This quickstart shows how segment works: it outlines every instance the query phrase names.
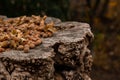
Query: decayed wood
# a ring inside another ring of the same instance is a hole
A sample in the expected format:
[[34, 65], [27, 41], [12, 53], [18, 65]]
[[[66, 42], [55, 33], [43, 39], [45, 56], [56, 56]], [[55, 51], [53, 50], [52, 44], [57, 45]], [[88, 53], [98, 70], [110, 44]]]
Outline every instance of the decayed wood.
[[92, 41], [93, 37], [93, 35], [90, 30], [90, 26], [89, 25], [85, 23], [75, 22], [62, 22], [58, 19], [52, 18], [50, 18], [46, 20], [46, 23], [50, 23], [48, 22], [53, 21], [55, 22], [55, 26], [58, 30], [58, 31], [54, 33], [53, 37], [45, 38], [43, 38], [42, 42], [43, 43], [34, 49], [31, 49], [29, 53], [25, 53], [21, 51], [12, 50], [7, 52], [0, 53], [0, 80], [4, 79], [7, 80], [91, 80], [89, 76], [89, 73], [91, 69], [92, 61], [92, 56], [90, 51], [88, 48], [89, 43]]

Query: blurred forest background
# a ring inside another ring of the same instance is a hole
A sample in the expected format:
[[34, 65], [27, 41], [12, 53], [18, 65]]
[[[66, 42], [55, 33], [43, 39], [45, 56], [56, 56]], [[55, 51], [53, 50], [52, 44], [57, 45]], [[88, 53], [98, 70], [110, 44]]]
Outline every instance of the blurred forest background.
[[93, 80], [120, 80], [120, 0], [0, 0], [0, 15], [4, 15], [8, 17], [15, 17], [24, 15], [28, 15], [29, 16], [33, 14], [34, 15], [45, 15], [59, 18], [64, 21], [73, 21], [86, 22], [90, 24], [93, 32], [95, 36], [95, 39], [92, 45], [92, 51], [94, 59], [93, 69], [91, 75]]

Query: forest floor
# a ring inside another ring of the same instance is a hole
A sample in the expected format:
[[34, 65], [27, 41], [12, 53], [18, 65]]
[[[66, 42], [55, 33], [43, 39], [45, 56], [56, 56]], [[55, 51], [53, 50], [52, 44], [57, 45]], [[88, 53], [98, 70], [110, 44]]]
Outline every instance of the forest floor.
[[97, 69], [93, 68], [91, 74], [91, 76], [92, 80], [120, 80], [120, 76], [119, 75], [120, 73], [107, 71], [99, 69]]

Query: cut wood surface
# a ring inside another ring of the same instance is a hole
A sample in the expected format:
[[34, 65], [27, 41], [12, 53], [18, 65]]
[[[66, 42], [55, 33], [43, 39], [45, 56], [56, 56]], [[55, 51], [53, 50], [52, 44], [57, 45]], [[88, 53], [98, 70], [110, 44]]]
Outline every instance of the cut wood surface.
[[56, 24], [54, 26], [56, 27], [58, 31], [54, 33], [55, 34], [51, 37], [47, 38], [42, 38], [42, 44], [33, 49], [30, 50], [29, 53], [25, 53], [22, 51], [12, 50], [1, 53], [0, 54], [0, 80], [91, 80], [89, 74], [91, 69], [92, 63], [92, 56], [90, 51], [88, 48], [89, 44], [92, 40], [93, 39], [93, 35], [88, 24], [84, 23], [76, 22], [62, 22], [58, 19], [49, 17], [49, 18], [46, 19], [46, 24], [52, 21]]

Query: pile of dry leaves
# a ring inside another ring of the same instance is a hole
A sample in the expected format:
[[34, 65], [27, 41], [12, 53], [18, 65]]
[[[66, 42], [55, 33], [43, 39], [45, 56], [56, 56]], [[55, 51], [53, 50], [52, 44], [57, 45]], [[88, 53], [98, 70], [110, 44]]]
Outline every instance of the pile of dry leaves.
[[53, 32], [55, 32], [54, 23], [52, 22], [48, 24], [45, 24], [45, 19], [47, 18], [46, 16], [42, 17], [33, 15], [30, 17], [24, 16], [15, 18], [11, 18], [4, 20], [5, 19], [0, 19], [0, 52], [4, 52], [4, 51], [12, 49], [19, 50], [24, 50], [24, 52], [29, 52], [29, 49], [33, 48], [38, 45], [42, 43], [41, 37], [42, 39], [42, 37], [46, 38], [44, 37], [49, 37], [53, 35]]

